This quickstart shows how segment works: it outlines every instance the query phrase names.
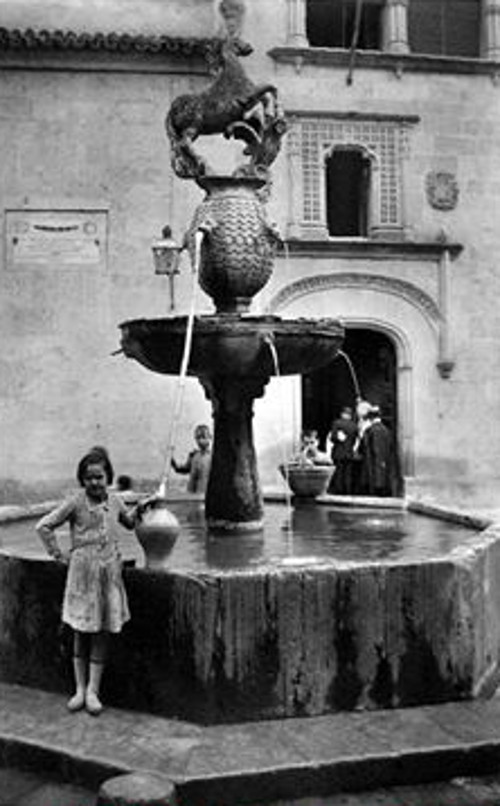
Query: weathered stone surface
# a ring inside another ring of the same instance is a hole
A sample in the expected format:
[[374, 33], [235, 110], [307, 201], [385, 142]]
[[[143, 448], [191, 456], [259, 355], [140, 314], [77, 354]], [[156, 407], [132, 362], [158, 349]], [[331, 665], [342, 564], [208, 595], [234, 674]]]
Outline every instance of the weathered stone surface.
[[177, 806], [177, 801], [174, 783], [167, 778], [157, 774], [137, 772], [112, 778], [102, 784], [98, 794], [97, 806]]
[[[108, 704], [205, 721], [226, 721], [320, 714], [345, 710], [411, 706], [471, 698], [490, 693], [498, 683], [500, 647], [500, 532], [492, 528], [471, 538], [445, 557], [415, 562], [323, 562], [306, 567], [294, 565], [224, 573], [221, 569], [189, 574], [126, 569], [126, 581], [133, 618], [113, 644], [102, 693]], [[70, 680], [64, 633], [60, 633], [59, 610], [64, 572], [53, 563], [0, 557], [0, 676], [2, 680], [65, 690]]]
[[[260, 804], [264, 801], [294, 803], [298, 798], [312, 797], [314, 806], [339, 792], [344, 798], [349, 791], [460, 777], [498, 772], [500, 755], [500, 698], [415, 708], [343, 713], [325, 717], [247, 722], [231, 725], [199, 726], [119, 709], [107, 709], [104, 720], [68, 714], [62, 695], [0, 683], [0, 766], [26, 765], [55, 780], [85, 781], [95, 792], [105, 780], [134, 771], [153, 772], [177, 782], [179, 801], [190, 806]], [[76, 806], [66, 790], [66, 800], [56, 800], [52, 789], [50, 796], [36, 801], [37, 806]], [[438, 806], [431, 797], [424, 802]], [[378, 802], [375, 791], [371, 798]], [[89, 763], [93, 769], [89, 777]]]

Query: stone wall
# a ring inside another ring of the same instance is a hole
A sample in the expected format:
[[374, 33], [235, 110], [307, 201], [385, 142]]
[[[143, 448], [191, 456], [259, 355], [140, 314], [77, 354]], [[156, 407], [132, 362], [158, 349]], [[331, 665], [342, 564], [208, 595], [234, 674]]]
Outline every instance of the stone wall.
[[[187, 79], [161, 74], [52, 72], [12, 70], [1, 74], [2, 120], [4, 150], [2, 196], [6, 233], [1, 269], [2, 401], [3, 442], [0, 474], [7, 503], [12, 494], [36, 494], [39, 485], [50, 495], [72, 477], [79, 458], [93, 443], [108, 445], [117, 470], [138, 477], [158, 478], [161, 470], [175, 385], [168, 378], [153, 375], [113, 353], [119, 348], [119, 323], [128, 318], [165, 315], [170, 309], [166, 279], [154, 275], [150, 245], [168, 220], [180, 239], [201, 193], [188, 185], [174, 192], [163, 120], [173, 94], [187, 86]], [[99, 226], [101, 243], [95, 259], [78, 246], [81, 254], [70, 262], [44, 251], [43, 243], [35, 241], [33, 257], [17, 257], [12, 241], [18, 221], [36, 226]], [[201, 389], [193, 379], [187, 391], [179, 454], [191, 446], [193, 425], [210, 417]], [[186, 257], [176, 289], [181, 305], [185, 305], [190, 269]]]
[[204, 36], [216, 23], [215, 3], [211, 0], [185, 0], [181, 3], [166, 3], [162, 0], [89, 0], [82, 2], [71, 0], [45, 0], [41, 3], [36, 0], [6, 0], [2, 4], [2, 25], [12, 28], [55, 29], [70, 29], [76, 31], [89, 31], [163, 34], [185, 36]]

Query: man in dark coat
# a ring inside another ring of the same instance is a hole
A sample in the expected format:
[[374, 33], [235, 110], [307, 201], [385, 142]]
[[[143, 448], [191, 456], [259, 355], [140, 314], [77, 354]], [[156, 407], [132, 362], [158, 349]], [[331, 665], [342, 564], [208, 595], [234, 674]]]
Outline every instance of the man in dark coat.
[[368, 414], [368, 425], [363, 435], [360, 447], [363, 465], [362, 467], [363, 491], [367, 496], [391, 496], [393, 489], [394, 466], [393, 457], [392, 439], [390, 431], [382, 422], [380, 408], [374, 405]]
[[330, 485], [329, 492], [340, 495], [353, 495], [354, 447], [358, 434], [358, 428], [353, 419], [353, 413], [351, 407], [344, 407], [341, 412], [340, 417], [333, 421], [329, 437], [332, 446], [331, 457], [335, 466], [335, 471]]

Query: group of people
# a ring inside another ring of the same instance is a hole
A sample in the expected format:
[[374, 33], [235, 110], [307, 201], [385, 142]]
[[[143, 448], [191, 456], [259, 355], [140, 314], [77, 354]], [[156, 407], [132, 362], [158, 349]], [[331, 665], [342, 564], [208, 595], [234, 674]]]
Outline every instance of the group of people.
[[394, 494], [396, 481], [394, 445], [391, 432], [383, 422], [380, 407], [364, 401], [359, 401], [356, 410], [356, 417], [351, 407], [343, 407], [339, 416], [333, 421], [327, 440], [327, 451], [320, 451], [317, 431], [311, 429], [303, 432], [299, 460], [311, 464], [333, 464], [335, 468], [329, 488], [330, 493], [340, 495], [360, 495], [388, 497]]

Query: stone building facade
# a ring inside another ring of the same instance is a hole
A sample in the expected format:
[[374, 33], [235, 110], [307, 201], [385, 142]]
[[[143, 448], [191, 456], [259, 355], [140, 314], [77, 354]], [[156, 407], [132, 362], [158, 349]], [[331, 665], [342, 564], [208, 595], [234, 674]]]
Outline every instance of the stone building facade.
[[[362, 395], [380, 405], [397, 442], [402, 491], [462, 505], [496, 506], [499, 486], [500, 429], [495, 428], [500, 388], [500, 320], [498, 312], [500, 240], [500, 0], [366, 0], [357, 21], [355, 0], [253, 0], [246, 10], [244, 36], [255, 48], [244, 64], [251, 78], [276, 83], [290, 128], [274, 170], [269, 209], [285, 238], [270, 283], [254, 300], [253, 310], [288, 317], [339, 317], [346, 327], [345, 352], [353, 364]], [[180, 241], [201, 195], [196, 186], [178, 179], [171, 170], [162, 120], [174, 96], [206, 87], [211, 40], [221, 32], [216, 3], [207, 0], [162, 4], [149, 0], [127, 18], [112, 13], [113, 1], [96, 3], [91, 19], [77, 3], [24, 3], [5, 3], [5, 27], [0, 30], [0, 136], [3, 147], [1, 195], [5, 242], [0, 265], [2, 355], [0, 487], [3, 501], [43, 495], [67, 485], [80, 454], [96, 442], [108, 445], [118, 469], [138, 478], [157, 478], [160, 473], [176, 379], [153, 375], [117, 354], [120, 321], [130, 318], [168, 315], [170, 306], [165, 279], [154, 274], [149, 244], [167, 221]], [[340, 406], [353, 402], [357, 389], [343, 357], [316, 375], [272, 380], [256, 407], [255, 428], [262, 482], [274, 485], [277, 465], [287, 455], [302, 425], [316, 426], [323, 437]], [[188, 385], [179, 436], [179, 456], [189, 449], [193, 425], [211, 418], [202, 390], [194, 379]], [[176, 280], [176, 310], [187, 312], [191, 274], [186, 257]], [[227, 167], [226, 144], [214, 141], [205, 145], [216, 165]], [[211, 311], [211, 302], [199, 292], [198, 310]]]

